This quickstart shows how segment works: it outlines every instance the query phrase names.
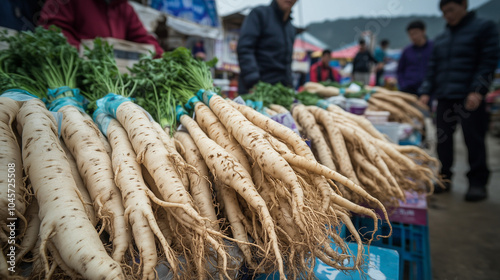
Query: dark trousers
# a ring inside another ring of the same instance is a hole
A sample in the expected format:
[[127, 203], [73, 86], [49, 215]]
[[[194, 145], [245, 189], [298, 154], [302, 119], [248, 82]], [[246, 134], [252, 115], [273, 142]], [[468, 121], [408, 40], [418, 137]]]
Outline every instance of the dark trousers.
[[384, 81], [382, 80], [384, 72], [383, 68], [382, 70], [380, 70], [376, 71], [376, 85], [378, 86], [382, 86], [384, 83]]
[[446, 179], [451, 179], [452, 175], [451, 166], [452, 168], [454, 157], [454, 146], [453, 135], [458, 123], [461, 124], [464, 137], [468, 152], [468, 158], [470, 169], [467, 175], [470, 185], [479, 186], [486, 186], [489, 175], [486, 159], [486, 154], [485, 137], [488, 126], [488, 117], [484, 100], [478, 108], [474, 111], [469, 111], [465, 109], [465, 103], [464, 99], [456, 100], [439, 99], [436, 113], [437, 123], [437, 138], [438, 142], [437, 147], [438, 157], [442, 164], [441, 173]]

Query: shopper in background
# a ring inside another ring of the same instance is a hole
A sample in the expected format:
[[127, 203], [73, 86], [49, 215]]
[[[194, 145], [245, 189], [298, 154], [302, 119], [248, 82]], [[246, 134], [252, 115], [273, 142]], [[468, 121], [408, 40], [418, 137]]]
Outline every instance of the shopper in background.
[[[467, 0], [440, 0], [440, 8], [447, 23], [446, 30], [434, 40], [434, 47], [424, 82], [419, 90], [421, 103], [427, 104], [431, 96], [438, 100], [437, 110], [438, 156], [442, 164], [441, 173], [445, 179], [451, 180], [453, 159], [453, 136], [457, 123], [461, 124], [465, 141], [468, 151], [468, 157], [470, 169], [467, 175], [469, 183], [469, 188], [465, 196], [465, 201], [479, 201], [487, 198], [486, 186], [488, 182], [489, 172], [486, 155], [485, 138], [488, 122], [488, 117], [485, 107], [484, 97], [489, 89], [499, 57], [499, 33], [494, 22], [477, 18], [474, 12], [467, 12]], [[449, 191], [452, 183], [447, 183], [445, 191]]]
[[331, 56], [331, 51], [327, 49], [322, 51], [322, 55], [320, 60], [312, 65], [310, 69], [310, 81], [315, 82], [327, 81], [336, 82], [340, 82], [340, 74], [334, 68], [330, 66]]
[[197, 40], [192, 49], [192, 53], [193, 57], [194, 57], [201, 60], [205, 60], [206, 58], [206, 53], [203, 40]]
[[377, 64], [378, 62], [372, 55], [366, 46], [365, 40], [361, 39], [359, 42], [359, 50], [355, 57], [353, 61], [353, 81], [363, 82], [365, 85], [369, 85], [372, 63]]
[[240, 31], [240, 36], [237, 47], [238, 60], [240, 68], [239, 93], [243, 94], [247, 93], [258, 81], [261, 81], [273, 84], [279, 83], [291, 87], [293, 86], [293, 82], [291, 65], [292, 61], [293, 47], [296, 31], [291, 22], [291, 10], [297, 0], [273, 0], [269, 6], [260, 6], [253, 9], [244, 21]]
[[380, 47], [377, 47], [374, 52], [374, 57], [377, 62], [378, 62], [376, 68], [376, 85], [379, 86], [383, 85], [383, 81], [384, 67], [387, 61], [387, 56], [386, 51], [389, 45], [389, 41], [387, 39], [383, 39], [380, 44]]
[[417, 94], [419, 88], [424, 80], [428, 62], [432, 53], [432, 42], [427, 39], [425, 25], [422, 21], [418, 20], [410, 23], [407, 28], [407, 32], [412, 44], [406, 47], [402, 53], [398, 65], [397, 74], [398, 84], [401, 91], [413, 94]]
[[52, 25], [54, 25], [60, 28], [70, 44], [79, 47], [80, 43], [82, 39], [93, 39], [97, 37], [110, 37], [140, 43], [151, 44], [155, 47], [156, 55], [161, 55], [163, 51], [158, 42], [154, 37], [147, 32], [133, 8], [126, 0], [47, 0], [42, 10], [39, 24], [47, 28]]

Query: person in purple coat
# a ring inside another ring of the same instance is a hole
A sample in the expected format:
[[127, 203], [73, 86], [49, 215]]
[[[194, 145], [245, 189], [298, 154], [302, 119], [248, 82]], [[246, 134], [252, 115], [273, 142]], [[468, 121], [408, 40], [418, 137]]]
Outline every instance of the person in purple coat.
[[398, 66], [397, 75], [398, 83], [400, 91], [415, 94], [417, 94], [419, 88], [423, 82], [425, 77], [428, 62], [431, 56], [433, 44], [427, 39], [425, 25], [422, 21], [418, 20], [410, 23], [407, 28], [407, 32], [412, 44], [408, 46], [403, 50]]

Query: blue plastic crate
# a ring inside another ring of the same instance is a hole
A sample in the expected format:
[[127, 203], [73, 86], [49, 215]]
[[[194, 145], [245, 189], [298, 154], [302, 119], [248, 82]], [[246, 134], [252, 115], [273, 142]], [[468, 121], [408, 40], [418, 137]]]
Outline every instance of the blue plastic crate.
[[[383, 280], [397, 280], [399, 276], [399, 256], [397, 251], [395, 250], [374, 246], [370, 246], [369, 253], [367, 245], [363, 245], [364, 249], [364, 262], [361, 271], [340, 271], [327, 265], [317, 258], [314, 270], [314, 276], [319, 280], [347, 280], [360, 279]], [[279, 272], [275, 272], [271, 274], [261, 274], [255, 276], [255, 280], [279, 280]], [[356, 252], [358, 248], [358, 244], [349, 242], [348, 247], [351, 252]], [[344, 265], [352, 267], [355, 264], [346, 262]], [[335, 249], [334, 245], [331, 247]]]
[[[428, 280], [432, 279], [431, 268], [431, 262], [429, 244], [429, 235], [427, 226], [407, 224], [403, 223], [395, 222], [391, 223], [393, 231], [391, 236], [387, 238], [374, 239], [371, 244], [377, 246], [397, 250], [400, 257], [400, 280]], [[374, 228], [372, 219], [367, 217], [353, 216], [352, 220], [355, 227], [360, 233], [365, 238], [371, 237]], [[382, 235], [388, 235], [390, 230], [388, 224], [379, 220], [378, 223], [378, 229], [375, 236]]]
[[409, 145], [420, 146], [422, 143], [422, 135], [420, 132], [416, 131], [415, 131], [406, 139], [399, 140], [399, 145]]
[[[240, 268], [238, 280], [279, 280], [279, 274], [277, 271], [271, 274], [265, 274], [253, 275], [251, 271], [247, 268], [245, 264]], [[342, 224], [337, 230], [339, 237], [345, 240], [347, 235], [347, 231], [346, 226]], [[319, 263], [322, 262], [318, 259], [315, 260]], [[335, 278], [326, 278], [330, 280]], [[318, 268], [318, 264], [316, 264], [317, 269]], [[325, 272], [329, 272], [328, 270]], [[357, 246], [356, 244], [353, 245]]]

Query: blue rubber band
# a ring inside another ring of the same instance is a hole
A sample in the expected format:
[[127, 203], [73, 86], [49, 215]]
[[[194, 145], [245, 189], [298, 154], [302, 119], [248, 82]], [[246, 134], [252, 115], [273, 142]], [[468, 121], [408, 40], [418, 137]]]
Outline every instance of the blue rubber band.
[[254, 101], [250, 100], [246, 100], [245, 103], [245, 105], [251, 108], [255, 109], [256, 106], [255, 105]]
[[188, 115], [187, 111], [180, 105], [177, 105], [176, 108], [176, 118], [177, 122], [180, 122], [180, 119], [182, 115]]
[[194, 110], [195, 105], [197, 102], [201, 102], [199, 98], [197, 96], [193, 96], [193, 97], [189, 99], [185, 106], [186, 108], [187, 109], [191, 111], [192, 110]]
[[5, 91], [4, 92], [4, 93], [0, 95], [2, 97], [6, 97], [12, 99], [16, 101], [27, 101], [34, 98], [39, 98], [25, 90], [21, 89], [10, 89]]
[[48, 99], [43, 99], [46, 103], [49, 110], [56, 112], [63, 107], [68, 105], [76, 107], [80, 112], [85, 112], [85, 107], [88, 103], [83, 95], [81, 95], [79, 89], [75, 88], [71, 88], [67, 86], [63, 86], [58, 88], [52, 89], [48, 89], [47, 93]]
[[197, 94], [196, 94], [199, 99], [202, 100], [205, 105], [209, 106], [210, 99], [217, 94], [213, 92], [200, 89]]
[[327, 101], [323, 100], [319, 100], [316, 104], [316, 106], [322, 108], [326, 110], [329, 106], [330, 105]]
[[62, 107], [67, 106], [73, 106], [82, 112], [85, 112], [83, 104], [75, 98], [73, 97], [63, 97], [61, 98], [55, 99], [55, 100], [50, 103], [49, 102], [48, 109], [51, 111], [55, 112], [59, 111]]
[[93, 119], [94, 121], [97, 125], [102, 133], [106, 136], [107, 136], [107, 132], [109, 124], [113, 118], [109, 114], [105, 113], [104, 109], [103, 108], [99, 108], [93, 112]]
[[205, 91], [204, 89], [200, 89], [196, 94], [197, 97], [201, 100], [203, 100], [203, 94]]
[[264, 108], [263, 106], [263, 102], [261, 101], [255, 101], [254, 103], [255, 107], [255, 111], [256, 110], [260, 112], [263, 112]]
[[58, 112], [51, 111], [51, 113], [56, 120], [57, 124], [58, 132], [58, 137], [62, 136], [61, 135], [62, 122], [63, 118], [63, 114]]
[[118, 108], [122, 103], [130, 101], [131, 103], [132, 99], [131, 98], [123, 97], [123, 96], [112, 93], [108, 93], [107, 95], [101, 98], [96, 101], [98, 108], [102, 108], [102, 109], [105, 113], [110, 115], [114, 118], [116, 118], [116, 112]]

